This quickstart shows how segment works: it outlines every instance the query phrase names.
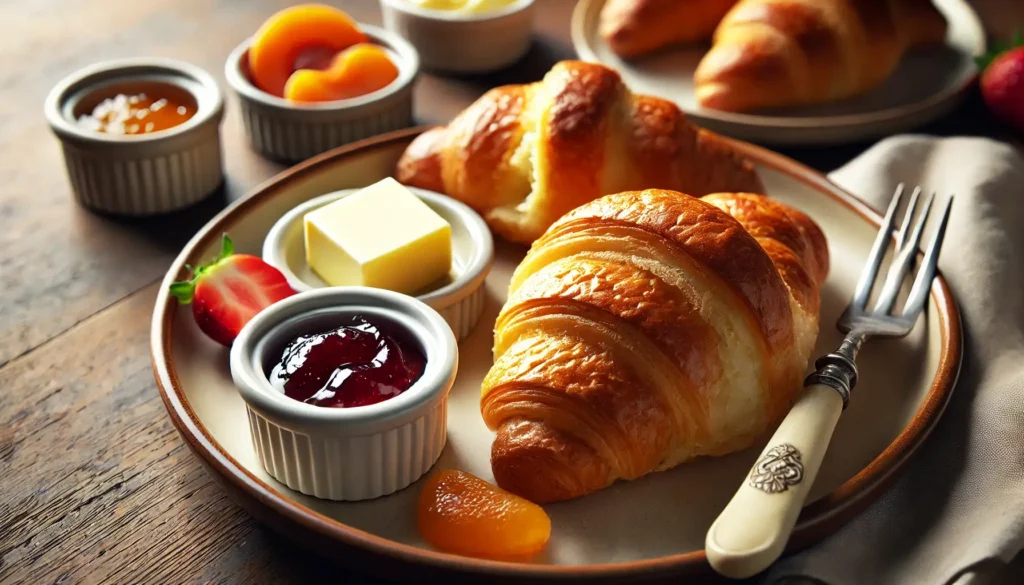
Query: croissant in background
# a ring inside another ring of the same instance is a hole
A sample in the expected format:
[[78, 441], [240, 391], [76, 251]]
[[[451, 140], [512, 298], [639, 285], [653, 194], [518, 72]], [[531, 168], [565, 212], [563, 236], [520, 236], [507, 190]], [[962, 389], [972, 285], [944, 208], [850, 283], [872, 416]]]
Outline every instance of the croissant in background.
[[805, 214], [760, 195], [721, 193], [696, 199], [672, 191], [648, 190], [607, 196], [579, 208], [558, 221], [534, 245], [513, 276], [508, 300], [496, 321], [494, 364], [483, 382], [481, 408], [484, 421], [497, 433], [490, 455], [494, 476], [499, 486], [539, 503], [578, 497], [606, 487], [617, 479], [632, 479], [673, 466], [697, 456], [724, 454], [744, 447], [785, 411], [801, 387], [801, 377], [817, 336], [820, 287], [828, 271], [828, 252], [823, 233]]
[[763, 187], [751, 164], [745, 160], [721, 137], [693, 126], [674, 104], [657, 98], [631, 94], [615, 71], [601, 65], [570, 61], [558, 63], [539, 83], [501, 87], [488, 92], [447, 126], [431, 130], [417, 137], [400, 159], [394, 176], [402, 183], [450, 195], [476, 209], [495, 231], [511, 241], [530, 244], [564, 213], [606, 194], [645, 188], [665, 188], [700, 195], [721, 191], [763, 192]]
[[838, 100], [870, 91], [883, 83], [895, 70], [904, 53], [912, 46], [939, 43], [944, 40], [947, 26], [945, 19], [929, 0], [741, 0], [724, 18], [715, 33], [713, 46], [698, 66], [694, 80], [697, 101], [704, 107], [737, 112]]
[[609, 0], [602, 9], [599, 22], [599, 32], [612, 51], [623, 57], [634, 57], [675, 44], [709, 39], [723, 17], [738, 0]]

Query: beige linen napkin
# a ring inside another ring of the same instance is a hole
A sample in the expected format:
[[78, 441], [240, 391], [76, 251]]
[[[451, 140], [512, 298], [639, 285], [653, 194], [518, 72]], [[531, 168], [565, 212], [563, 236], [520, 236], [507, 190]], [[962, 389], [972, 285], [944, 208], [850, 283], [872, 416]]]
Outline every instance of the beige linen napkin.
[[900, 136], [885, 140], [831, 175], [835, 182], [880, 209], [885, 209], [896, 184], [902, 182], [956, 197], [939, 265], [959, 302], [965, 335], [965, 354], [959, 382], [942, 419], [891, 488], [881, 498], [841, 530], [814, 547], [778, 562], [762, 580], [771, 585], [822, 581], [829, 585], [923, 585], [978, 582], [1024, 548], [1024, 159], [1012, 147], [985, 139]]

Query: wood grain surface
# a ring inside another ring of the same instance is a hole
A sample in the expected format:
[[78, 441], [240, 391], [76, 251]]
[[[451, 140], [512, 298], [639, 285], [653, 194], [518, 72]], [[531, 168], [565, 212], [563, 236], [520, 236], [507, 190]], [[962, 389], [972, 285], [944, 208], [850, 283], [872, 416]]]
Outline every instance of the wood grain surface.
[[[56, 139], [50, 134], [42, 114], [42, 100], [61, 77], [79, 68], [104, 59], [135, 56], [170, 56], [202, 66], [223, 82], [223, 62], [229, 51], [274, 11], [292, 3], [278, 0], [50, 0], [0, 3], [0, 145], [0, 459], [0, 583], [367, 583], [372, 582], [303, 552], [259, 525], [225, 498], [178, 436], [168, 419], [153, 381], [147, 336], [157, 283], [186, 240], [218, 210], [282, 168], [248, 151], [235, 102], [230, 96], [222, 130], [227, 178], [223, 189], [204, 203], [180, 213], [142, 221], [103, 217], [84, 210], [73, 202]], [[573, 57], [568, 30], [574, 0], [539, 0], [534, 47], [522, 62], [500, 73], [452, 79], [425, 74], [417, 85], [415, 107], [420, 123], [444, 123], [492, 85], [537, 80], [556, 60]], [[976, 134], [1007, 137], [985, 113], [975, 93], [956, 113], [924, 130], [940, 134]], [[978, 0], [976, 4], [990, 30], [1003, 36], [1024, 23], [1024, 3], [1017, 0]], [[834, 168], [862, 152], [869, 143], [832, 148], [791, 150], [785, 153], [822, 170]], [[362, 22], [380, 24], [377, 0], [334, 1]]]

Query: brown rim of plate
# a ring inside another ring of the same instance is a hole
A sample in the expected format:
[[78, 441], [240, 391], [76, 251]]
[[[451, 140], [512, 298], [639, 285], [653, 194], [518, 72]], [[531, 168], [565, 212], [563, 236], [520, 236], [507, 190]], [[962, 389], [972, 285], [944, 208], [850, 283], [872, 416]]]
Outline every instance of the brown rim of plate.
[[[826, 125], [831, 128], [854, 127], [897, 120], [912, 114], [934, 108], [949, 100], [966, 93], [979, 75], [976, 70], [973, 74], [965, 76], [956, 83], [929, 97], [909, 104], [895, 106], [872, 112], [807, 117], [777, 116], [723, 111], [700, 107], [683, 109], [685, 113], [696, 120], [704, 119], [764, 128], [787, 129], [808, 129]], [[588, 20], [597, 18], [606, 0], [580, 0], [572, 12], [570, 32], [572, 43], [580, 58], [589, 62], [604, 64], [593, 50], [588, 41]], [[976, 12], [969, 4], [965, 3], [979, 29], [984, 31]], [[979, 56], [987, 50], [982, 34], [981, 45], [974, 48]], [[580, 47], [587, 49], [585, 55]]]
[[[366, 566], [396, 561], [462, 577], [490, 577], [513, 580], [534, 578], [552, 580], [657, 578], [662, 576], [711, 572], [703, 550], [652, 559], [595, 565], [540, 565], [484, 560], [444, 553], [395, 542], [352, 527], [300, 505], [287, 495], [287, 488], [280, 489], [265, 482], [243, 467], [212, 438], [182, 393], [171, 356], [172, 327], [177, 306], [168, 293], [166, 283], [185, 277], [185, 261], [198, 261], [190, 255], [213, 244], [224, 230], [223, 224], [248, 211], [289, 184], [333, 166], [334, 161], [362, 152], [410, 141], [429, 127], [417, 127], [389, 133], [328, 151], [275, 176], [218, 214], [188, 243], [173, 264], [157, 297], [151, 334], [151, 354], [156, 382], [173, 424], [210, 469], [215, 470], [223, 479], [287, 522], [289, 526], [372, 554], [374, 558], [366, 558]], [[938, 307], [942, 339], [941, 356], [932, 388], [908, 425], [880, 455], [848, 481], [803, 510], [787, 550], [792, 551], [814, 542], [833, 532], [868, 505], [892, 481], [894, 474], [928, 435], [947, 404], [958, 375], [962, 348], [961, 324], [957, 305], [947, 284], [940, 273], [930, 292]], [[753, 162], [779, 171], [840, 202], [873, 225], [881, 225], [877, 213], [815, 171], [781, 155], [746, 143], [728, 140]]]

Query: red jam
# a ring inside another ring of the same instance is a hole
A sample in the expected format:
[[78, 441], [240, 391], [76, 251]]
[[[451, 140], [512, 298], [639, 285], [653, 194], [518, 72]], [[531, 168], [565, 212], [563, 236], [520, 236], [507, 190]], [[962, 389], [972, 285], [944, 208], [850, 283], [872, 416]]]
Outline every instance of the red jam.
[[338, 328], [326, 332], [300, 336], [287, 345], [279, 363], [274, 366], [269, 376], [271, 384], [293, 399], [318, 406], [343, 408], [370, 405], [390, 399], [409, 389], [423, 373], [426, 359], [418, 349], [394, 335], [387, 328], [354, 315]]

